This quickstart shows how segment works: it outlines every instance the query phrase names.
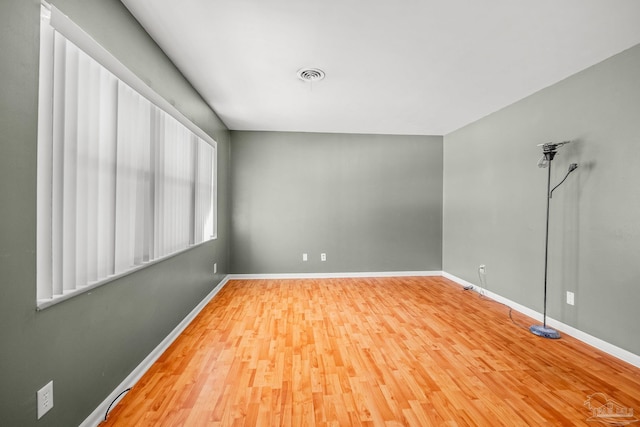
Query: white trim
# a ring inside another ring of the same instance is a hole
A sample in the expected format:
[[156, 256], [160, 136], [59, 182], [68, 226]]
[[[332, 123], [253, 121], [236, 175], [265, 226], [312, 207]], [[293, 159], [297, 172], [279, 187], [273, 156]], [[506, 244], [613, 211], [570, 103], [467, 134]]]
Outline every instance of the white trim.
[[[579, 340], [608, 354], [630, 364], [640, 368], [640, 356], [577, 329], [547, 316], [547, 325]], [[532, 318], [537, 321], [542, 322], [543, 318], [543, 314], [482, 288], [482, 293], [486, 296], [500, 303], [504, 304], [521, 313]], [[480, 287], [453, 275], [443, 272], [442, 276], [463, 286], [472, 286], [475, 291], [479, 291]]]
[[312, 279], [335, 278], [354, 278], [377, 277], [401, 277], [420, 276], [424, 277], [433, 276], [442, 276], [443, 271], [393, 271], [389, 272], [346, 272], [324, 273], [287, 273], [265, 274], [229, 274], [230, 280], [272, 279]]
[[104, 421], [106, 411], [113, 402], [111, 409], [124, 397], [124, 393], [115, 403], [114, 400], [123, 391], [135, 385], [138, 381], [194, 319], [211, 300], [227, 283], [230, 280], [227, 274], [214, 288], [162, 341], [109, 395], [80, 425], [80, 427], [96, 427]]

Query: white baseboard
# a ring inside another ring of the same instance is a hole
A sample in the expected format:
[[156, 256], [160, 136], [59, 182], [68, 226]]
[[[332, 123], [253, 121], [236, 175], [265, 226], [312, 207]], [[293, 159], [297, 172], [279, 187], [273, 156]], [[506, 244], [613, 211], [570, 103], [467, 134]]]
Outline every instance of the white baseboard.
[[[121, 393], [134, 385], [173, 342], [186, 328], [207, 304], [226, 284], [229, 280], [229, 275], [225, 277], [163, 340], [116, 388], [80, 425], [80, 427], [95, 427], [104, 421], [106, 412], [112, 404], [111, 410], [124, 396], [117, 397]], [[117, 401], [113, 400], [118, 397]]]
[[311, 279], [334, 278], [353, 278], [376, 277], [386, 277], [433, 276], [443, 276], [443, 271], [390, 271], [388, 272], [349, 272], [327, 273], [288, 273], [266, 274], [231, 274], [228, 276], [230, 280], [273, 279]]
[[[547, 325], [579, 340], [604, 352], [623, 361], [640, 368], [640, 356], [602, 340], [547, 316]], [[543, 314], [508, 299], [483, 288], [483, 294], [488, 297], [496, 301], [506, 305], [521, 313], [534, 319], [539, 322], [543, 322]], [[463, 286], [472, 286], [477, 292], [480, 288], [476, 285], [443, 271], [442, 276]]]

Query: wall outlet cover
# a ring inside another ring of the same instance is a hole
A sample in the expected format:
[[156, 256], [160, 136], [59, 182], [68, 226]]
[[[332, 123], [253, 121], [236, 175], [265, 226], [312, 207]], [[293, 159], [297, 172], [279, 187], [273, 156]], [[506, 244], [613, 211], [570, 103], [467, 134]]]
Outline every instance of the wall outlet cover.
[[54, 405], [53, 396], [53, 380], [37, 391], [37, 418], [39, 419], [50, 410], [51, 410]]
[[571, 305], [575, 305], [575, 296], [573, 292], [567, 291], [566, 296], [566, 298], [567, 304]]

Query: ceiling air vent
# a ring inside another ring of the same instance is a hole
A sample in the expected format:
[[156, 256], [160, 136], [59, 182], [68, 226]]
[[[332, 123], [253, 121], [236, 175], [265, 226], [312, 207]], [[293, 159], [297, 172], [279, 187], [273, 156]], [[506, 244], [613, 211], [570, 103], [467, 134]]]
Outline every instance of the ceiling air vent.
[[297, 71], [297, 77], [306, 82], [316, 82], [321, 80], [325, 77], [325, 73], [321, 70], [316, 68], [304, 68]]

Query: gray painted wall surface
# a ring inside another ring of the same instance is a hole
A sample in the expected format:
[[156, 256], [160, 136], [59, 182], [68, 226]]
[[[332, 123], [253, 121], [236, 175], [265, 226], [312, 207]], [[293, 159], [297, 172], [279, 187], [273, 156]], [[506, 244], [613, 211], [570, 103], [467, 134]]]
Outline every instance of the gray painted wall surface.
[[[232, 196], [232, 273], [358, 272], [418, 270], [441, 270], [442, 178], [442, 137], [263, 132], [232, 132], [231, 190]], [[321, 252], [327, 253], [327, 262], [320, 262]], [[302, 262], [303, 252], [309, 253], [309, 261]]]
[[[117, 0], [53, 0], [53, 4], [67, 14], [149, 84], [219, 142], [219, 239], [204, 245], [40, 312], [35, 311], [36, 287], [36, 148], [39, 29], [40, 1], [2, 1], [0, 4], [0, 158], [0, 426], [75, 426], [84, 420], [126, 376], [214, 287], [228, 270], [229, 217], [227, 213], [228, 199], [228, 178], [229, 134], [225, 127]], [[53, 378], [54, 384], [54, 408], [40, 420], [36, 421], [36, 391]], [[213, 277], [213, 259], [218, 261], [220, 275]]]
[[[570, 139], [576, 142], [562, 148], [553, 163], [552, 183], [558, 183], [572, 161], [581, 165], [554, 194], [551, 204], [548, 313], [551, 317], [636, 354], [640, 354], [640, 208], [640, 166], [640, 44], [540, 92], [446, 136], [444, 143], [444, 211], [443, 266], [445, 271], [478, 284], [477, 268], [480, 263], [487, 265], [487, 285], [490, 290], [540, 312], [543, 308], [544, 236], [546, 198], [546, 170], [537, 168], [536, 163], [541, 156], [541, 148], [535, 144]], [[575, 292], [575, 306], [566, 305], [566, 291]]]

